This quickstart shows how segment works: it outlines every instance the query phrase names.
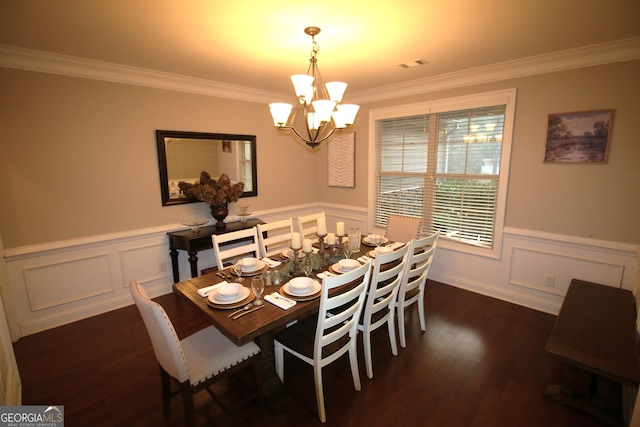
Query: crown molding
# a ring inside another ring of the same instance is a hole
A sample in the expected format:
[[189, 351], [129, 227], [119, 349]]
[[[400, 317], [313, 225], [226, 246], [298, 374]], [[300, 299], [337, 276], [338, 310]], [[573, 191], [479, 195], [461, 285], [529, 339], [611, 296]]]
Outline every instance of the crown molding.
[[626, 39], [566, 50], [499, 63], [426, 78], [413, 80], [350, 94], [350, 102], [363, 104], [373, 102], [474, 85], [523, 77], [611, 63], [640, 59], [640, 36]]
[[146, 69], [77, 57], [4, 45], [0, 45], [0, 67], [12, 68], [38, 72], [114, 82], [176, 91], [252, 102], [267, 103], [287, 99], [288, 96], [275, 92], [266, 91], [253, 88]]
[[[381, 87], [369, 90], [350, 93], [350, 101], [361, 104], [497, 81], [618, 62], [640, 59], [640, 36], [621, 40], [498, 63], [490, 65]], [[290, 95], [220, 82], [88, 59], [4, 45], [0, 45], [0, 67], [11, 68], [128, 84], [265, 104], [271, 102], [286, 101]]]

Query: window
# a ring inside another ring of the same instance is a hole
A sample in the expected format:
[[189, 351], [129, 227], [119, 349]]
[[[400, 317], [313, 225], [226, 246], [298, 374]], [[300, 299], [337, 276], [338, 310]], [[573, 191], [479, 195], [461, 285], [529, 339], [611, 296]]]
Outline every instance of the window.
[[253, 191], [252, 165], [251, 146], [251, 141], [238, 141], [239, 151], [238, 162], [239, 160], [239, 171], [240, 181], [243, 181], [245, 184], [244, 191], [249, 192]]
[[422, 229], [438, 229], [443, 238], [469, 246], [498, 252], [501, 242], [501, 233], [503, 223], [515, 95], [515, 89], [492, 93], [372, 111], [373, 144], [375, 179], [372, 197], [373, 225], [385, 228], [389, 213], [422, 217]]

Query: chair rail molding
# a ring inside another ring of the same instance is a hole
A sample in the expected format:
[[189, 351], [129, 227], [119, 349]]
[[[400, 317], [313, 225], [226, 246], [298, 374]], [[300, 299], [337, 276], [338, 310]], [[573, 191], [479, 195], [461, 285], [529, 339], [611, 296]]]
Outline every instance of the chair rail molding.
[[[167, 232], [185, 228], [177, 223], [164, 226], [4, 250], [7, 284], [3, 292], [7, 291], [13, 303], [13, 321], [17, 338], [133, 304], [127, 284], [132, 280], [142, 283], [152, 297], [172, 292], [173, 279]], [[428, 278], [447, 284], [552, 314], [558, 313], [571, 277], [633, 290], [638, 265], [635, 245], [511, 228], [504, 229], [503, 253], [500, 258], [483, 257], [439, 244]], [[337, 221], [345, 221], [345, 227], [359, 227], [364, 234], [371, 231], [366, 207], [324, 203], [309, 203], [253, 212], [265, 223], [325, 211], [328, 229], [333, 232]], [[198, 252], [199, 267], [203, 269], [216, 265], [213, 249]], [[186, 254], [180, 254], [178, 260], [181, 277], [189, 277], [190, 267]], [[229, 221], [241, 219], [230, 215]]]

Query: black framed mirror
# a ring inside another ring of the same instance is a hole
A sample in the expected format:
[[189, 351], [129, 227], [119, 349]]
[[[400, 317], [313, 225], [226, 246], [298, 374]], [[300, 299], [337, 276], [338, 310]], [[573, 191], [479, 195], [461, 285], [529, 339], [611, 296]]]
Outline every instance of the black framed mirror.
[[160, 177], [160, 186], [163, 206], [198, 202], [196, 198], [187, 197], [179, 191], [178, 182], [182, 181], [194, 183], [198, 181], [202, 171], [207, 171], [214, 179], [224, 173], [228, 175], [232, 182], [244, 181], [245, 185], [243, 197], [257, 196], [256, 135], [243, 135], [191, 132], [164, 130], [156, 130], [156, 137]]

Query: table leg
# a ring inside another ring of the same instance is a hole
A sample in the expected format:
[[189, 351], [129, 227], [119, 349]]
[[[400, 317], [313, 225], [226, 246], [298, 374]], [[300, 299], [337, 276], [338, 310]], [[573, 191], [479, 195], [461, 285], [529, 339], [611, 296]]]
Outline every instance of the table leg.
[[178, 251], [174, 248], [172, 244], [170, 242], [170, 255], [172, 263], [173, 277], [174, 283], [178, 283], [180, 281], [179, 272], [178, 255]]
[[588, 414], [610, 425], [621, 425], [622, 421], [620, 411], [616, 411], [613, 407], [616, 403], [611, 401], [611, 394], [613, 383], [592, 373], [565, 364], [564, 376], [562, 385], [552, 385], [548, 386], [544, 394], [545, 397], [558, 403], [571, 407]]
[[291, 395], [279, 378], [275, 370], [274, 343], [273, 333], [266, 333], [257, 338], [257, 343], [261, 350], [263, 389], [265, 400], [268, 406], [275, 408], [287, 400], [291, 398]]
[[197, 264], [198, 262], [197, 252], [193, 251], [189, 251], [188, 254], [189, 254], [189, 258], [188, 258], [190, 265], [191, 273], [191, 277], [194, 278], [198, 277], [199, 275]]

